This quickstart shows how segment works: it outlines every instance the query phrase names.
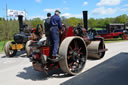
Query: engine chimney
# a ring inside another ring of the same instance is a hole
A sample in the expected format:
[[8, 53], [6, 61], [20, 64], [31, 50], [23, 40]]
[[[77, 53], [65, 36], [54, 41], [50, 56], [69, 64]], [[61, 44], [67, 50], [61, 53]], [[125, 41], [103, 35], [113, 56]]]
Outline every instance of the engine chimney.
[[18, 16], [19, 26], [19, 31], [22, 32], [24, 31], [23, 22], [23, 16], [21, 15]]
[[88, 11], [83, 11], [83, 19], [84, 27], [87, 31], [88, 29]]

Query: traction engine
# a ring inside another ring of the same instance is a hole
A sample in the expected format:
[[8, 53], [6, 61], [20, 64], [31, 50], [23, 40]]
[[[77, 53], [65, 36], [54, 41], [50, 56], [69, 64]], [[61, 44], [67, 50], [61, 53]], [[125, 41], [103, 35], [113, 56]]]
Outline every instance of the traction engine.
[[[86, 62], [87, 58], [89, 58], [100, 59], [104, 57], [105, 53], [107, 50], [104, 43], [104, 39], [102, 37], [98, 36], [92, 35], [93, 33], [87, 31], [87, 11], [83, 11], [84, 21], [84, 26], [83, 28], [80, 24], [76, 27], [72, 27], [66, 28], [65, 29], [61, 34], [60, 32], [60, 42], [59, 46], [58, 53], [62, 58], [58, 60], [55, 60], [51, 55], [52, 50], [50, 45], [48, 44], [47, 43], [45, 39], [39, 40], [32, 40], [30, 47], [31, 49], [31, 58], [33, 67], [35, 70], [43, 72], [44, 71], [46, 72], [54, 68], [61, 68], [63, 72], [65, 72], [71, 75], [76, 75], [80, 73], [84, 69]], [[36, 31], [38, 32], [39, 29], [37, 27]]]

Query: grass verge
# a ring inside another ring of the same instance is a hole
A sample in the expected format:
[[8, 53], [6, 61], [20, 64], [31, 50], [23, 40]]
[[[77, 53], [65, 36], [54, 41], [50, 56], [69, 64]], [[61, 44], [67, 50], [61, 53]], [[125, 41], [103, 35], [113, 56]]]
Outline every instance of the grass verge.
[[4, 46], [7, 41], [0, 41], [0, 52], [1, 54], [4, 50]]
[[128, 41], [128, 40], [122, 40], [122, 38], [114, 38], [112, 39], [106, 39], [104, 40], [106, 44], [107, 43], [112, 43], [117, 42]]

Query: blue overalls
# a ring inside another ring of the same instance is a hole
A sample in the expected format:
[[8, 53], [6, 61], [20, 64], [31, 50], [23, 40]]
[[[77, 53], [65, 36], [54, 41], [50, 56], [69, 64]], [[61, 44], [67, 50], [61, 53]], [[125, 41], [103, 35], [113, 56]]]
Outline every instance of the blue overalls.
[[62, 22], [59, 16], [55, 14], [55, 15], [52, 16], [50, 22], [51, 26], [50, 31], [50, 42], [52, 46], [52, 56], [56, 56], [58, 51], [59, 43], [59, 29], [62, 29]]

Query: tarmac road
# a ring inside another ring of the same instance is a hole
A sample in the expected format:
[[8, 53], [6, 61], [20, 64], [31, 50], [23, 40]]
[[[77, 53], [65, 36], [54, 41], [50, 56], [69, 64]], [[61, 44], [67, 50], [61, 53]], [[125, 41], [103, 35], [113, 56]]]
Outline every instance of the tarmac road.
[[[32, 65], [28, 58], [27, 59], [25, 54], [12, 58], [7, 58], [4, 54], [0, 54], [0, 85], [61, 85], [59, 84], [64, 85], [128, 85], [128, 68], [125, 66], [128, 66], [128, 41], [123, 41], [125, 42], [110, 43], [106, 44], [106, 46], [109, 50], [106, 53], [105, 57], [99, 60], [87, 60], [86, 66], [85, 67], [84, 72], [77, 76], [69, 76], [63, 75], [63, 74], [60, 69], [51, 71], [50, 70], [49, 75], [43, 72], [38, 72], [34, 70], [33, 71]], [[111, 74], [111, 78], [110, 76]]]

